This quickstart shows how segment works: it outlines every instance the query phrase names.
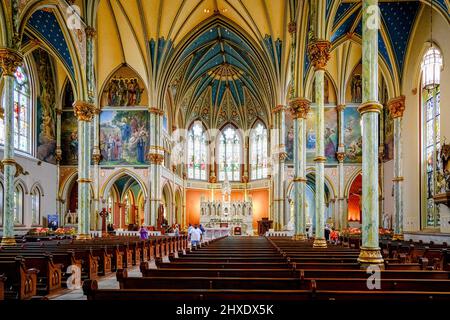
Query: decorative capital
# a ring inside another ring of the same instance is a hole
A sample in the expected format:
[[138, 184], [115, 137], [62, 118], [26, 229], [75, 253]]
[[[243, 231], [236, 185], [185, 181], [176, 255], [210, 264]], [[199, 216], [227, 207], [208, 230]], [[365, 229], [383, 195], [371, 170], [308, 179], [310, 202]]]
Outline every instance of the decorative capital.
[[14, 177], [16, 178], [22, 175], [25, 175], [23, 176], [29, 175], [29, 172], [25, 170], [22, 166], [13, 159], [5, 159], [1, 161], [0, 162], [0, 170], [3, 174], [4, 173], [4, 169], [6, 165], [10, 165], [15, 167], [15, 173]]
[[403, 94], [402, 96], [395, 98], [391, 99], [388, 103], [388, 108], [392, 118], [402, 118], [405, 110], [405, 97]]
[[286, 160], [288, 156], [287, 152], [280, 152], [279, 155], [279, 159], [280, 161], [284, 161]]
[[209, 179], [209, 183], [216, 183], [217, 181], [217, 179], [215, 175], [210, 175]]
[[242, 179], [242, 183], [248, 183], [249, 181], [249, 177], [247, 175], [243, 175], [241, 181]]
[[59, 147], [57, 147], [55, 153], [55, 159], [57, 163], [60, 163], [62, 159], [62, 149]]
[[21, 65], [23, 61], [23, 57], [21, 53], [15, 50], [8, 48], [0, 48], [0, 66], [3, 72], [3, 76], [14, 76], [14, 74], [19, 66]]
[[0, 119], [4, 120], [4, 108], [0, 107]]
[[344, 162], [345, 157], [345, 153], [343, 152], [337, 152], [336, 155], [336, 157], [339, 163]]
[[339, 112], [344, 111], [346, 107], [346, 105], [344, 104], [340, 104], [336, 106], [336, 111]]
[[310, 110], [310, 104], [311, 104], [309, 100], [302, 98], [295, 98], [289, 102], [291, 114], [292, 114], [295, 119], [300, 118], [307, 119], [308, 114]]
[[378, 102], [374, 101], [370, 101], [363, 104], [359, 107], [358, 106], [358, 110], [362, 116], [364, 113], [371, 112], [381, 113], [382, 109], [383, 111], [383, 106]]
[[154, 107], [150, 107], [148, 110], [149, 113], [158, 114], [156, 115], [162, 116], [164, 115], [164, 111], [158, 108]]
[[315, 70], [324, 70], [330, 58], [331, 43], [326, 40], [316, 40], [308, 45], [308, 52], [310, 60], [314, 66]]
[[96, 29], [90, 26], [89, 26], [85, 28], [85, 32], [87, 37], [90, 38], [95, 38], [97, 34], [97, 33]]
[[285, 110], [285, 106], [283, 105], [277, 105], [276, 107], [272, 108], [272, 113], [274, 114]]
[[327, 159], [327, 158], [322, 156], [318, 156], [312, 160], [315, 162], [318, 163], [325, 163]]
[[162, 164], [164, 160], [164, 155], [157, 153], [149, 153], [148, 156], [148, 158], [152, 165], [153, 164], [158, 165], [162, 165]]
[[62, 109], [58, 108], [57, 108], [55, 112], [57, 113], [55, 114], [59, 116], [62, 115], [63, 111]]
[[92, 119], [95, 113], [96, 108], [94, 105], [84, 101], [75, 101], [73, 105], [75, 115], [79, 121], [83, 121], [90, 122]]
[[92, 157], [94, 164], [98, 165], [100, 162], [102, 158], [101, 154], [98, 152], [94, 153], [93, 153]]
[[288, 26], [288, 30], [290, 34], [295, 34], [297, 30], [297, 25], [296, 21], [293, 21], [289, 23]]

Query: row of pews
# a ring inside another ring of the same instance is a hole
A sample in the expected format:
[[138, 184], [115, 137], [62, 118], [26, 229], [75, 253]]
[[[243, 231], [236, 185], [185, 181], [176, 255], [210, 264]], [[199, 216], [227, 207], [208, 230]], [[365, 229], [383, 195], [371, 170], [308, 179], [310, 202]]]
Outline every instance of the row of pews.
[[72, 275], [78, 271], [82, 281], [96, 280], [100, 277], [149, 261], [160, 261], [169, 256], [177, 256], [178, 251], [182, 253], [188, 250], [187, 236], [182, 235], [178, 237], [171, 237], [163, 236], [150, 238], [144, 241], [134, 237], [119, 237], [99, 238], [81, 241], [71, 240], [32, 242], [19, 243], [13, 246], [0, 247], [0, 300], [9, 299], [38, 299], [68, 287], [68, 280], [73, 281], [77, 280]]
[[188, 252], [170, 257], [169, 261], [156, 260], [156, 268], [150, 266], [148, 262], [143, 262], [139, 265], [143, 277], [129, 277], [126, 269], [118, 270], [116, 274], [121, 289], [99, 289], [96, 280], [85, 281], [82, 289], [89, 300], [126, 300], [219, 301], [233, 300], [248, 301], [300, 301], [323, 300], [383, 300], [387, 299], [408, 300], [450, 300], [450, 272], [446, 270], [433, 270], [422, 267], [419, 262], [415, 268], [392, 257], [388, 262], [386, 270], [380, 270], [380, 281], [372, 284], [381, 286], [376, 291], [367, 281], [373, 275], [362, 269], [357, 261], [359, 250], [336, 245], [325, 249], [314, 249], [311, 242], [300, 242], [281, 237], [274, 238], [254, 237], [228, 237]]

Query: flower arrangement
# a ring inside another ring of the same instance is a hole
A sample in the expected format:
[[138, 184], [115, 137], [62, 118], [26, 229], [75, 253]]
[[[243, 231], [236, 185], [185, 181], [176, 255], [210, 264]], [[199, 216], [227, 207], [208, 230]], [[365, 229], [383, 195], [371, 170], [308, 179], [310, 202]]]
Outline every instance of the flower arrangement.
[[[357, 228], [348, 228], [343, 230], [342, 229], [341, 233], [343, 236], [352, 237], [357, 237], [361, 235], [361, 229]], [[385, 236], [389, 236], [392, 235], [392, 231], [388, 229], [380, 228], [379, 229], [379, 235]]]
[[29, 233], [31, 235], [36, 235], [40, 236], [47, 235], [49, 233], [50, 229], [48, 228], [44, 228], [38, 227], [40, 228], [35, 228], [30, 230]]
[[60, 236], [65, 235], [75, 235], [76, 233], [76, 232], [75, 228], [71, 227], [61, 227], [54, 231], [55, 234]]

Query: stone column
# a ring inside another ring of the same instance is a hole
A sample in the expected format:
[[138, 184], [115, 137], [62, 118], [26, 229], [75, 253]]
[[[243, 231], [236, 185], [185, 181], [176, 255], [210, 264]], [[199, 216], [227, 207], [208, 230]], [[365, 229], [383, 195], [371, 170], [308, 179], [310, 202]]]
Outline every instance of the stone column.
[[161, 202], [161, 169], [164, 159], [164, 149], [162, 145], [162, 137], [161, 133], [163, 116], [164, 112], [157, 108], [149, 108], [150, 120], [150, 146], [148, 156], [150, 163], [150, 217], [147, 217], [145, 223], [148, 225], [157, 226], [157, 218], [159, 206]]
[[216, 136], [215, 135], [211, 135], [210, 145], [209, 151], [210, 161], [210, 171], [209, 182], [212, 183], [216, 183], [217, 181], [217, 179], [215, 169], [215, 148], [216, 142], [215, 144], [216, 138]]
[[325, 68], [327, 63], [330, 58], [330, 53], [331, 45], [329, 41], [323, 40], [315, 40], [308, 45], [308, 51], [310, 59], [315, 69], [315, 89], [316, 111], [316, 119], [315, 123], [316, 127], [316, 157], [314, 160], [316, 164], [316, 232], [313, 247], [324, 248], [327, 246], [324, 234], [324, 212], [325, 214], [324, 193], [325, 180], [324, 173], [324, 164], [326, 160], [324, 152], [324, 84]]
[[393, 178], [394, 186], [394, 195], [395, 207], [393, 223], [394, 230], [394, 234], [393, 238], [397, 240], [404, 240], [403, 231], [403, 197], [404, 193], [403, 182], [404, 181], [403, 174], [403, 168], [402, 164], [403, 154], [402, 127], [402, 120], [405, 109], [405, 96], [400, 96], [389, 101], [388, 106], [391, 115], [394, 120], [394, 180]]
[[93, 104], [83, 101], [75, 101], [73, 105], [75, 115], [78, 120], [78, 138], [79, 142], [78, 149], [78, 215], [79, 219], [78, 226], [78, 239], [83, 240], [90, 239], [90, 211], [91, 194], [90, 185], [92, 181], [90, 177], [90, 155], [91, 151], [90, 140], [90, 126], [96, 109]]
[[282, 230], [284, 223], [284, 214], [285, 210], [284, 201], [284, 167], [286, 156], [284, 141], [284, 128], [285, 106], [279, 105], [273, 109], [272, 112], [274, 119], [274, 130], [272, 130], [272, 175], [274, 184], [272, 213], [274, 221], [274, 229], [278, 231]]
[[249, 137], [245, 135], [244, 136], [244, 142], [243, 161], [243, 173], [241, 181], [243, 183], [248, 183], [249, 181], [249, 160]]
[[1, 246], [15, 245], [14, 230], [14, 179], [20, 172], [20, 167], [17, 163], [14, 157], [14, 89], [15, 73], [18, 67], [22, 64], [23, 60], [22, 54], [15, 50], [7, 48], [0, 48], [0, 66], [2, 70], [2, 76], [4, 84], [3, 92], [4, 124], [4, 156], [1, 162], [4, 179], [4, 192], [3, 215], [3, 236]]
[[338, 176], [339, 180], [337, 205], [338, 209], [338, 215], [336, 221], [336, 229], [341, 230], [347, 228], [347, 222], [345, 217], [344, 208], [344, 187], [345, 189], [344, 181], [345, 177], [344, 168], [345, 155], [344, 128], [345, 124], [344, 115], [344, 111], [346, 106], [343, 104], [339, 104], [336, 108], [338, 115], [338, 130], [339, 134], [338, 139], [338, 150], [336, 154], [336, 157], [338, 161]]
[[363, 95], [362, 99], [363, 103], [358, 109], [362, 116], [363, 128], [363, 136], [362, 185], [362, 246], [358, 260], [363, 267], [372, 264], [383, 265], [383, 260], [379, 246], [379, 185], [378, 176], [379, 172], [378, 153], [378, 117], [383, 107], [378, 101], [378, 35], [379, 15], [378, 0], [363, 0], [362, 9], [362, 66], [363, 70], [362, 75]]
[[307, 116], [310, 110], [310, 101], [302, 98], [298, 98], [290, 101], [290, 110], [293, 116], [294, 122], [294, 175], [294, 240], [306, 240], [306, 210], [305, 206], [306, 202], [305, 196], [306, 184], [307, 180], [305, 176], [306, 174], [306, 165], [304, 155], [306, 152], [306, 122]]

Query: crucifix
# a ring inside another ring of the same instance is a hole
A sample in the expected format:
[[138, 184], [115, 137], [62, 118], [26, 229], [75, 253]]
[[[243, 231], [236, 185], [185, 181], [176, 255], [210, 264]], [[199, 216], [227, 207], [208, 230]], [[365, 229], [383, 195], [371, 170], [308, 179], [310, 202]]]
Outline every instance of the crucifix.
[[106, 228], [106, 220], [109, 214], [106, 209], [107, 208], [103, 208], [101, 212], [99, 214], [102, 219], [102, 237], [107, 237], [108, 235]]

